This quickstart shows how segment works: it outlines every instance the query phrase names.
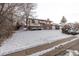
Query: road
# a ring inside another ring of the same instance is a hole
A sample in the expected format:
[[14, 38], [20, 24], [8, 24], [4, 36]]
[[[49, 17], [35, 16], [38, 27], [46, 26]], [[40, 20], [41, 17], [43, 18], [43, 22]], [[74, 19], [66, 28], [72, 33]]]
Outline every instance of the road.
[[63, 46], [51, 51], [44, 54], [41, 56], [62, 56], [66, 54], [67, 52], [67, 50], [71, 50], [75, 51], [73, 50], [79, 51], [79, 37], [78, 39], [69, 43], [65, 45], [63, 45]]

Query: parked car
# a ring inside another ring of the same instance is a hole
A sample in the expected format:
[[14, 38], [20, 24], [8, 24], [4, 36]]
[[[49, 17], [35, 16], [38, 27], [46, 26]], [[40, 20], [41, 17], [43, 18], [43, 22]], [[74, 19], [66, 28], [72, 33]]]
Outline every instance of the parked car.
[[60, 29], [60, 26], [59, 25], [55, 25], [55, 29], [58, 30]]
[[77, 33], [78, 34], [79, 34], [79, 30], [75, 32]]
[[74, 35], [78, 34], [76, 29], [72, 29], [68, 30], [68, 33]]

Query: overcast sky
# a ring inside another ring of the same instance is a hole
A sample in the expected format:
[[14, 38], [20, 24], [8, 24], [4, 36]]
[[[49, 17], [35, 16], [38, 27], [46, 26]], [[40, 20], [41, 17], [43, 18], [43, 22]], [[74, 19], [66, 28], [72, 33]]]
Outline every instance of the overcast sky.
[[38, 3], [36, 11], [37, 18], [45, 19], [49, 18], [51, 20], [56, 23], [59, 23], [63, 15], [64, 16], [65, 16], [68, 22], [79, 22], [79, 1], [77, 0], [78, 1], [74, 0], [52, 0], [54, 1], [43, 3], [45, 2], [41, 3]]

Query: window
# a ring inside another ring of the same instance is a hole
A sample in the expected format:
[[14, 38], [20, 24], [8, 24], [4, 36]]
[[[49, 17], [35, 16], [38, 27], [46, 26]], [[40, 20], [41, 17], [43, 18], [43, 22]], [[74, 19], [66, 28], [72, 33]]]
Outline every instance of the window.
[[32, 20], [32, 23], [35, 23], [35, 20]]

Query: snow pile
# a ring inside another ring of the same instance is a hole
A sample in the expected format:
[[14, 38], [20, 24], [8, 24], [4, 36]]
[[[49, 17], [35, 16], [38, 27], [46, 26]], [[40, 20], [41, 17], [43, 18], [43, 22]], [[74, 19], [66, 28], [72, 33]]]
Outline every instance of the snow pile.
[[75, 50], [67, 50], [67, 53], [63, 56], [79, 56], [79, 51]]
[[58, 40], [62, 38], [66, 38], [72, 36], [70, 35], [62, 34], [61, 31], [57, 30], [41, 30], [39, 31], [18, 31], [14, 34], [12, 38], [8, 39], [8, 41], [4, 42], [0, 48], [0, 55], [4, 55], [15, 52], [19, 51], [33, 47], [43, 44], [52, 42]]

